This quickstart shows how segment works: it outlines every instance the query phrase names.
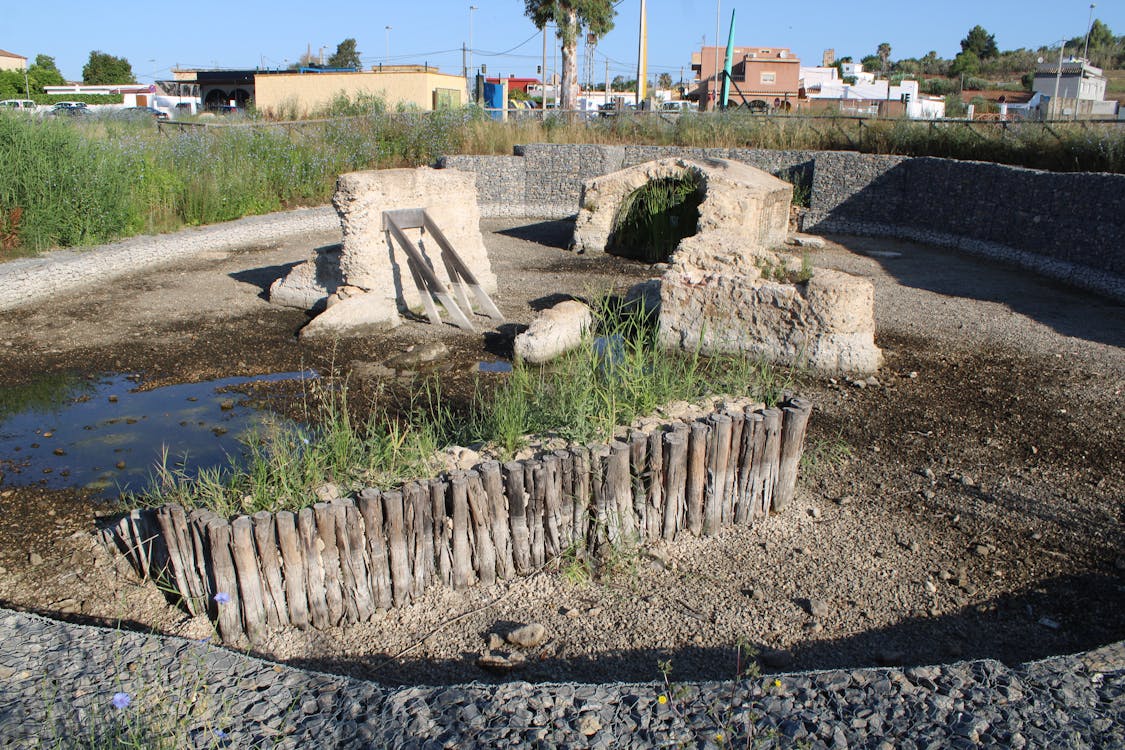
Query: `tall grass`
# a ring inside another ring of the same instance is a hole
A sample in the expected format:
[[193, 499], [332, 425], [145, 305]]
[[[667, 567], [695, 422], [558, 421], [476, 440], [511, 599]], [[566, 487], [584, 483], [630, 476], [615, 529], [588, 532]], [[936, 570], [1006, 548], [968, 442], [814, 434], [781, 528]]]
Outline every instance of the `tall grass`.
[[[478, 383], [468, 403], [455, 403], [443, 393], [439, 381], [427, 382], [404, 404], [379, 391], [373, 404], [354, 404], [345, 381], [311, 382], [305, 401], [304, 426], [276, 424], [246, 438], [243, 456], [232, 457], [228, 465], [189, 476], [163, 461], [148, 492], [123, 498], [127, 505], [158, 505], [172, 502], [191, 507], [208, 507], [223, 515], [301, 508], [315, 501], [317, 488], [331, 481], [343, 492], [433, 476], [442, 469], [439, 451], [450, 444], [488, 444], [496, 454], [506, 459], [526, 445], [530, 435], [549, 435], [580, 443], [611, 440], [615, 429], [669, 402], [722, 394], [751, 396], [774, 405], [792, 383], [792, 372], [739, 356], [708, 357], [662, 349], [646, 316], [635, 308], [622, 315], [607, 301], [599, 305], [604, 324], [575, 350], [542, 368], [517, 361], [503, 384], [490, 388]], [[353, 414], [363, 411], [368, 415], [358, 422]]]
[[510, 154], [514, 145], [535, 142], [673, 145], [695, 147], [823, 150], [830, 149], [981, 160], [1061, 171], [1125, 172], [1125, 127], [1074, 124], [925, 122], [827, 117], [763, 117], [735, 111], [666, 117], [659, 112], [575, 122], [557, 114], [542, 120], [492, 121], [478, 109], [389, 112], [380, 99], [338, 100], [318, 114], [330, 118], [287, 125], [262, 121], [160, 134], [150, 121], [123, 122], [102, 117], [39, 119], [16, 113], [0, 114], [0, 253], [35, 252], [51, 247], [95, 244], [134, 234], [223, 221], [286, 208], [327, 203], [339, 173], [362, 169], [429, 164], [445, 153]]

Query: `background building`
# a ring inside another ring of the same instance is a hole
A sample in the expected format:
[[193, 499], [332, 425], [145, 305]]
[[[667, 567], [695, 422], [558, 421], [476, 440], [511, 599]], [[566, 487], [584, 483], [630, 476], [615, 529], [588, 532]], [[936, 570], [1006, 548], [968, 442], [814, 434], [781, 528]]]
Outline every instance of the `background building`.
[[26, 57], [10, 52], [4, 50], [0, 50], [0, 70], [26, 70], [28, 66]]
[[[756, 101], [767, 107], [773, 107], [777, 102], [791, 102], [795, 106], [799, 91], [800, 61], [789, 48], [771, 47], [735, 47], [733, 51], [730, 96], [732, 106], [750, 105]], [[721, 86], [717, 73], [723, 69], [727, 47], [704, 47], [699, 52], [692, 54], [691, 69], [696, 75], [694, 88], [685, 98], [699, 102], [701, 109], [714, 109]]]

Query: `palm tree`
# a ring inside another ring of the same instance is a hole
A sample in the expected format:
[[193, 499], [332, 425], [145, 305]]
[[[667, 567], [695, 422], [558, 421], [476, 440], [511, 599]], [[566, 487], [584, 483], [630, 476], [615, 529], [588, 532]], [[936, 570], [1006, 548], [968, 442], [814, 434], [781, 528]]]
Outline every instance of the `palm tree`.
[[548, 22], [555, 22], [558, 37], [562, 42], [562, 78], [560, 108], [566, 112], [577, 108], [577, 42], [581, 29], [585, 28], [600, 38], [613, 28], [613, 19], [616, 12], [613, 0], [525, 0], [525, 13], [539, 29], [543, 29]]
[[882, 71], [885, 77], [887, 74], [889, 57], [892, 49], [890, 43], [884, 42], [878, 46], [877, 55], [880, 59], [882, 64]]

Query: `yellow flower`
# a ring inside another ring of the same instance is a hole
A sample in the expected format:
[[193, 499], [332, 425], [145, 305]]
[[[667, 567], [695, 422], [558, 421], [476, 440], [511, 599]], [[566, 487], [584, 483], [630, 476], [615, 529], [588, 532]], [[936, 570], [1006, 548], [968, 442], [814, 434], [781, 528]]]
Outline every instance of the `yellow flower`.
[[724, 738], [724, 736], [722, 732], [716, 733], [715, 738], [716, 742], [722, 742]]
[[662, 694], [658, 696], [658, 703], [662, 705], [666, 704], [668, 700], [666, 695]]
[[775, 679], [773, 684], [775, 685], [773, 686], [780, 688], [782, 684], [780, 680], [781, 679]]

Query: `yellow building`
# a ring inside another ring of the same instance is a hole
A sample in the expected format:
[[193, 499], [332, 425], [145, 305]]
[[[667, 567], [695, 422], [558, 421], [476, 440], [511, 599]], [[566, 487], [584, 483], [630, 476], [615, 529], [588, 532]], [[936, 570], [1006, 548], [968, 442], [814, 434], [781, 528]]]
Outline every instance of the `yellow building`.
[[27, 69], [27, 58], [15, 53], [0, 50], [0, 70], [17, 70], [22, 71]]
[[[244, 107], [252, 104], [258, 111], [270, 116], [293, 116], [304, 117], [328, 106], [341, 95], [353, 100], [361, 96], [380, 96], [391, 110], [401, 105], [424, 110], [458, 107], [467, 101], [465, 77], [440, 73], [436, 68], [424, 65], [408, 66], [380, 67], [369, 71], [271, 71], [265, 70], [193, 71], [193, 81], [198, 83], [204, 109], [214, 109], [229, 106]], [[188, 71], [173, 71], [177, 81], [188, 80]]]

